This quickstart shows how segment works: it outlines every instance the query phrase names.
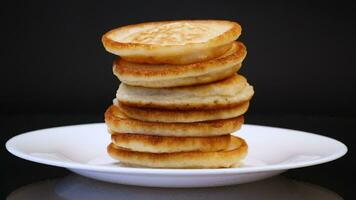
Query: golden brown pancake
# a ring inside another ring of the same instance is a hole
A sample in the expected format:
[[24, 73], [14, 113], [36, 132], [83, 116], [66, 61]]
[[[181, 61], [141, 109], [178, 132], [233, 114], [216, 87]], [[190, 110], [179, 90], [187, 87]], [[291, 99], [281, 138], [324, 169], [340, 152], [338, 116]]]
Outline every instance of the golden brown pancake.
[[118, 147], [126, 149], [132, 151], [147, 152], [154, 153], [169, 153], [176, 152], [199, 151], [205, 152], [208, 151], [218, 151], [227, 150], [232, 148], [235, 149], [242, 145], [243, 140], [237, 137], [229, 135], [210, 137], [180, 137], [158, 136], [146, 135], [138, 134], [116, 133], [112, 133], [111, 138], [114, 145]]
[[224, 135], [229, 134], [239, 129], [243, 123], [244, 119], [242, 115], [238, 117], [229, 119], [217, 120], [203, 122], [187, 123], [171, 123], [151, 122], [147, 122], [133, 119], [129, 118], [122, 113], [118, 107], [111, 105], [105, 113], [105, 121], [110, 130], [114, 132], [123, 133], [129, 133], [151, 135], [167, 136], [188, 137], [200, 137], [213, 136]]
[[128, 61], [138, 63], [165, 64], [186, 64], [199, 62], [217, 57], [225, 53], [231, 46], [232, 42], [238, 38], [241, 33], [241, 26], [235, 22], [220, 20], [183, 20], [181, 21], [152, 22], [126, 26], [111, 30], [102, 36], [102, 41], [104, 46], [107, 51], [119, 56]]
[[231, 167], [237, 164], [246, 156], [248, 147], [246, 143], [243, 141], [242, 145], [237, 148], [223, 151], [212, 151], [208, 152], [192, 151], [188, 152], [168, 153], [154, 153], [140, 152], [132, 151], [118, 147], [112, 144], [109, 145], [107, 149], [108, 152], [111, 157], [118, 160], [123, 163], [140, 166], [158, 168], [222, 168]]
[[191, 64], [181, 65], [174, 65], [164, 64], [158, 65], [134, 63], [126, 61], [121, 58], [119, 58], [114, 62], [113, 69], [114, 74], [120, 79], [120, 81], [126, 84], [134, 86], [150, 87], [155, 88], [172, 87], [192, 85], [208, 83], [226, 78], [237, 72], [240, 68], [241, 64], [247, 53], [246, 48], [241, 42], [234, 42], [231, 49], [221, 56], [217, 58], [206, 61]]
[[151, 108], [182, 110], [190, 110], [201, 109], [199, 110], [213, 109], [230, 108], [235, 107], [243, 102], [249, 101], [252, 97], [254, 92], [253, 87], [249, 85], [247, 81], [243, 76], [236, 74], [224, 80], [202, 85], [178, 87], [174, 88], [150, 88], [131, 86], [121, 83], [116, 96], [119, 101], [123, 104], [134, 107]]
[[249, 106], [249, 102], [244, 102], [234, 107], [228, 108], [219, 109], [203, 110], [168, 110], [160, 109], [142, 108], [127, 106], [119, 102], [115, 98], [114, 105], [118, 107], [125, 115], [131, 118], [143, 121], [158, 122], [163, 122], [167, 123], [174, 122], [180, 122], [184, 123], [205, 121], [234, 118], [243, 115], [247, 111]]

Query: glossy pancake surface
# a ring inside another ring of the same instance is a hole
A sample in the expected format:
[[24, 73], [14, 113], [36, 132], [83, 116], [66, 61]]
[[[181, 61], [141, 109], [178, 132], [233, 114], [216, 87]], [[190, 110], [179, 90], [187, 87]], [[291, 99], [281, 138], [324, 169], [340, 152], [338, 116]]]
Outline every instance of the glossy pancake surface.
[[102, 40], [104, 46], [107, 51], [117, 55], [128, 61], [139, 63], [165, 64], [182, 64], [193, 63], [211, 59], [220, 56], [230, 48], [233, 41], [237, 39], [241, 33], [241, 26], [235, 22], [220, 20], [182, 20], [179, 21], [149, 22], [121, 27], [110, 31], [103, 35]]
[[191, 64], [179, 65], [160, 64], [162, 65], [142, 64], [129, 62], [119, 58], [114, 62], [113, 69], [114, 74], [120, 79], [120, 81], [126, 84], [134, 86], [151, 87], [155, 88], [172, 87], [183, 86], [207, 83], [223, 79], [230, 76], [235, 73], [240, 69], [243, 60], [247, 53], [246, 48], [241, 42], [234, 42], [231, 49], [221, 56], [217, 58], [206, 61]]

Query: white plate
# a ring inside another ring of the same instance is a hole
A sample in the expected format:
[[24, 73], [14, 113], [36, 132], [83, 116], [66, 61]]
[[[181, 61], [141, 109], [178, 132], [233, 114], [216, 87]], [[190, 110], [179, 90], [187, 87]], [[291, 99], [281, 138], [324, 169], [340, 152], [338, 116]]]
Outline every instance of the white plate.
[[110, 140], [110, 136], [107, 132], [106, 124], [99, 123], [44, 129], [25, 133], [14, 137], [6, 143], [6, 148], [14, 155], [27, 160], [54, 166], [64, 167], [74, 172], [84, 176], [108, 182], [142, 186], [165, 187], [204, 187], [237, 184], [255, 181], [279, 174], [289, 169], [314, 165], [332, 161], [344, 155], [347, 151], [347, 147], [342, 143], [330, 138], [300, 131], [253, 125], [243, 125], [242, 129], [235, 133], [246, 140], [249, 146], [249, 152], [242, 168], [212, 169], [167, 169], [135, 168], [119, 164], [108, 156], [105, 149]]

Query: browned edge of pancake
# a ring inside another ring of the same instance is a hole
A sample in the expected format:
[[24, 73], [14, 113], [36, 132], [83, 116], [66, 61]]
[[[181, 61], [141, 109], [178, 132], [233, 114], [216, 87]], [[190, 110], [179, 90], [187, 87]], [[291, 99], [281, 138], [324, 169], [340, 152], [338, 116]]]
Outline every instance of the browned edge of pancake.
[[[137, 77], [146, 78], [157, 76], [177, 75], [193, 72], [197, 72], [204, 71], [210, 68], [220, 68], [215, 66], [221, 66], [226, 64], [235, 62], [236, 64], [240, 64], [246, 56], [247, 52], [245, 45], [243, 43], [236, 41], [235, 43], [237, 47], [235, 51], [229, 55], [223, 56], [213, 59], [201, 62], [183, 65], [154, 65], [150, 66], [149, 64], [133, 65], [129, 62], [119, 57], [114, 61], [113, 66], [113, 71], [116, 76], [124, 75], [128, 75]], [[205, 73], [200, 75], [204, 75], [206, 72]], [[188, 76], [184, 76], [183, 78]]]
[[145, 152], [156, 153], [179, 152], [194, 151], [217, 151], [233, 149], [238, 148], [243, 142], [241, 138], [234, 136], [230, 135], [226, 135], [213, 137], [183, 137], [161, 136], [157, 136], [137, 134], [117, 133], [113, 132], [110, 130], [108, 131], [111, 132], [111, 138], [112, 142], [115, 146], [127, 149], [133, 151]]
[[[215, 101], [203, 102], [184, 102], [186, 103], [178, 102], [163, 102], [138, 100], [132, 100], [125, 98], [121, 96], [126, 94], [122, 91], [124, 90], [128, 91], [131, 89], [144, 89], [144, 87], [140, 87], [132, 86], [122, 83], [121, 84], [117, 92], [116, 97], [122, 104], [133, 107], [146, 108], [160, 109], [175, 110], [201, 110], [222, 109], [226, 109], [235, 107], [244, 102], [250, 101], [254, 94], [253, 86], [248, 84], [246, 78], [238, 74], [233, 75], [233, 76], [217, 81], [206, 84], [188, 86], [184, 86], [171, 88], [164, 88], [164, 90], [174, 90], [178, 89], [181, 90], [196, 91], [200, 90], [207, 91], [211, 90], [211, 87], [216, 90], [216, 87], [220, 87], [225, 85], [229, 86], [233, 85], [234, 88], [238, 89], [239, 93], [234, 95], [242, 95], [239, 100], [231, 101], [227, 102], [226, 98], [224, 99], [216, 99]], [[147, 88], [148, 91], [158, 91], [158, 88]], [[244, 83], [239, 85], [237, 81], [241, 81]], [[233, 99], [233, 96], [230, 97]]]
[[[244, 117], [240, 116], [235, 118], [219, 120], [206, 121], [202, 122], [188, 123], [172, 123], [150, 122], [137, 120], [129, 118], [125, 116], [118, 117], [123, 113], [116, 106], [112, 105], [107, 110], [105, 113], [105, 121], [110, 129], [116, 132], [121, 132], [143, 134], [151, 135], [172, 136], [196, 136], [201, 137], [210, 136], [225, 135], [240, 129], [244, 121]], [[135, 130], [145, 130], [148, 132], [138, 132]]]
[[[152, 102], [148, 103], [137, 102], [133, 102], [122, 100], [120, 100], [121, 103], [131, 107], [137, 107], [148, 108], [159, 109], [176, 110], [180, 110], [184, 111], [189, 110], [205, 110], [224, 109], [230, 109], [236, 107], [242, 103], [240, 102], [231, 102], [227, 104], [222, 104], [218, 102], [214, 102], [214, 104], [194, 105], [188, 105], [190, 104], [185, 105], [179, 104], [181, 103], [166, 105], [160, 105], [162, 104]], [[250, 98], [243, 101], [250, 101], [251, 98]]]
[[199, 56], [192, 57], [188, 55], [190, 54], [167, 55], [161, 56], [156, 55], [156, 56], [134, 55], [126, 56], [122, 56], [120, 57], [130, 62], [133, 62], [145, 64], [189, 64], [197, 62], [200, 62], [208, 60], [213, 59], [222, 55], [231, 48], [231, 44], [222, 44], [224, 45], [214, 46], [216, 47], [211, 47], [203, 52], [201, 53], [204, 53], [204, 59], [198, 57], [201, 57]]
[[[202, 110], [172, 110], [164, 109], [144, 108], [134, 107], [125, 105], [118, 101], [113, 103], [127, 116], [131, 118], [144, 121], [159, 122], [163, 122], [167, 123], [176, 122], [188, 123], [192, 122], [207, 121], [222, 119], [227, 119], [237, 117], [242, 115], [246, 113], [249, 107], [249, 101], [241, 103], [235, 107], [218, 109]], [[237, 110], [232, 115], [232, 110]]]
[[113, 158], [122, 162], [139, 166], [159, 168], [213, 168], [230, 167], [237, 163], [236, 162], [240, 161], [246, 156], [248, 149], [246, 142], [244, 141], [242, 145], [239, 148], [228, 151], [202, 152], [197, 151], [187, 152], [165, 153], [150, 153], [142, 152], [130, 151], [126, 149], [115, 147], [112, 143], [108, 145], [107, 150], [108, 154]]

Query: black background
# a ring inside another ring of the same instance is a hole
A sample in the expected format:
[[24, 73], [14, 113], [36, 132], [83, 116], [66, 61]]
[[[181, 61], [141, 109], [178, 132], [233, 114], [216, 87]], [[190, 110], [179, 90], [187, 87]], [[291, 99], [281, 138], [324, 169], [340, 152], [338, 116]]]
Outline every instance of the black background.
[[[355, 165], [351, 158], [353, 153], [351, 147], [356, 139], [354, 128], [356, 110], [355, 75], [356, 71], [355, 50], [356, 21], [355, 6], [339, 1], [316, 3], [297, 1], [293, 3], [273, 3], [259, 4], [248, 1], [99, 1], [93, 2], [81, 1], [52, 1], [44, 2], [34, 1], [22, 2], [13, 1], [1, 3], [1, 62], [0, 96], [2, 142], [23, 131], [61, 125], [102, 121], [102, 114], [113, 98], [119, 83], [112, 73], [111, 64], [115, 57], [104, 50], [101, 43], [101, 35], [111, 29], [119, 26], [141, 22], [184, 19], [224, 19], [237, 21], [243, 26], [243, 33], [239, 40], [244, 41], [249, 51], [241, 72], [255, 88], [256, 93], [247, 117], [247, 122], [305, 130], [333, 137], [346, 143], [349, 147], [349, 154], [338, 161], [320, 166], [288, 172], [286, 176], [319, 184], [347, 197], [351, 195], [351, 177], [355, 176]], [[1, 152], [1, 160], [5, 168], [2, 180], [2, 191], [5, 195], [20, 186], [31, 182], [65, 174], [65, 170], [35, 164], [12, 157], [2, 147]]]

